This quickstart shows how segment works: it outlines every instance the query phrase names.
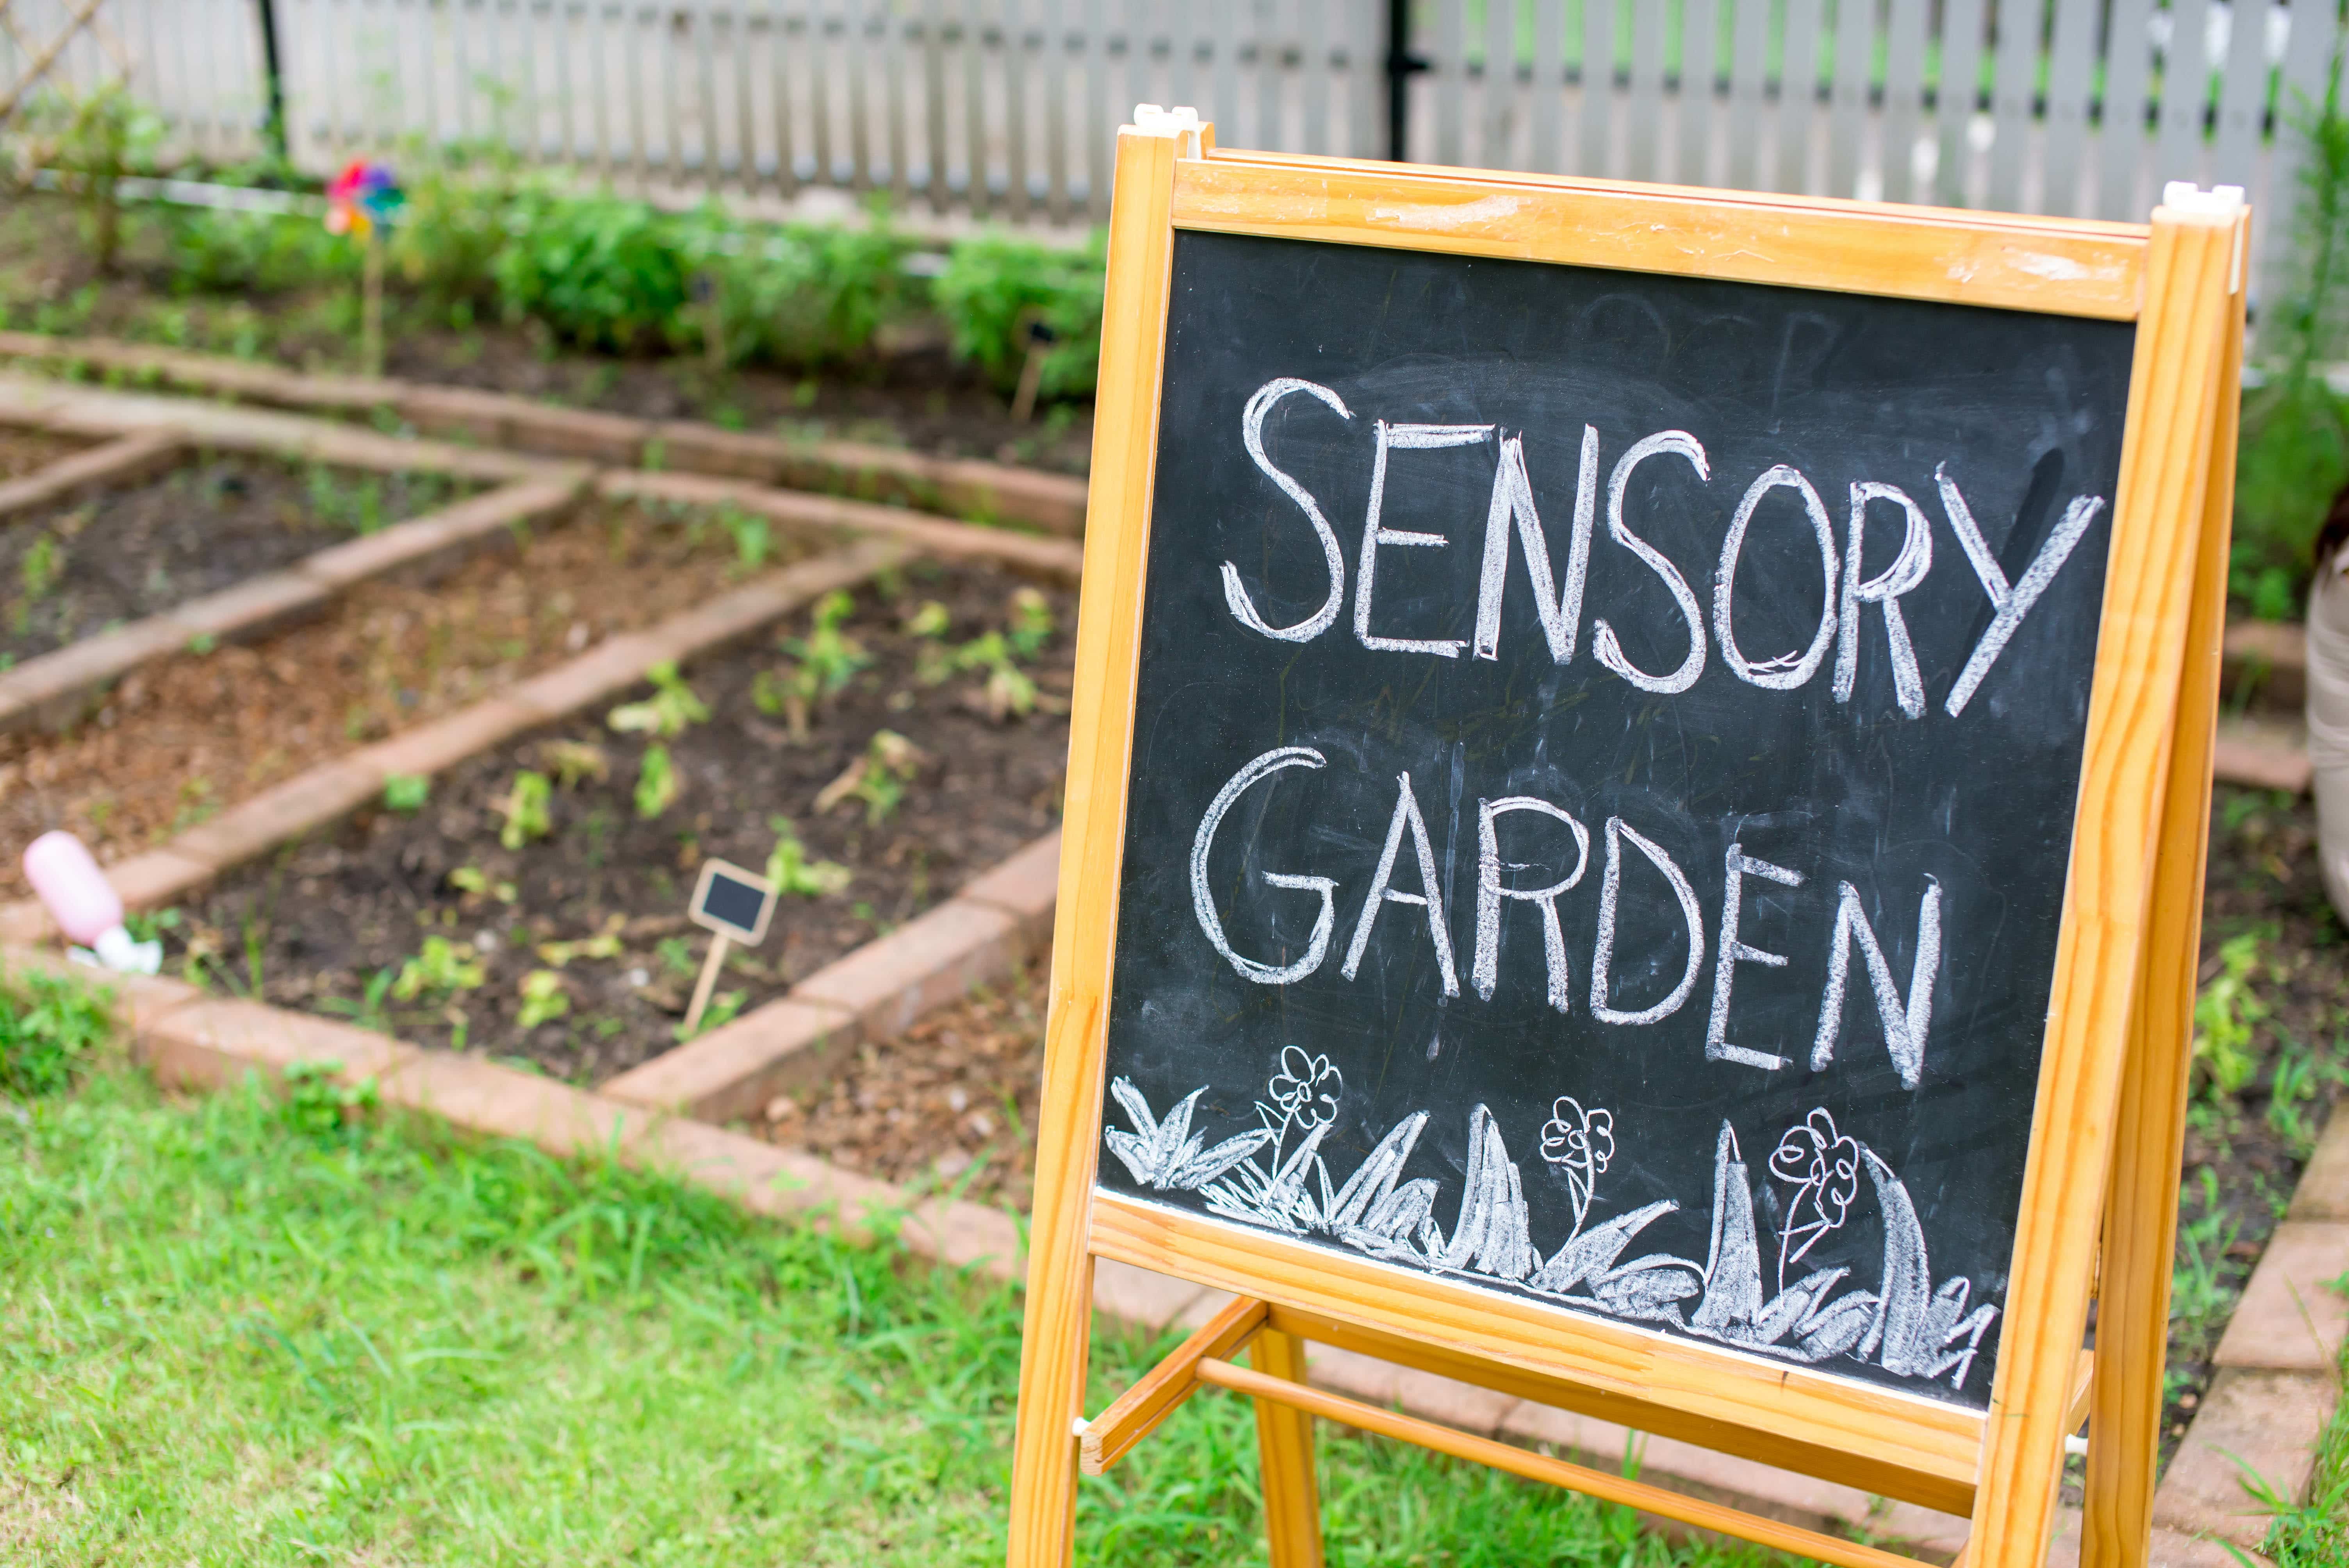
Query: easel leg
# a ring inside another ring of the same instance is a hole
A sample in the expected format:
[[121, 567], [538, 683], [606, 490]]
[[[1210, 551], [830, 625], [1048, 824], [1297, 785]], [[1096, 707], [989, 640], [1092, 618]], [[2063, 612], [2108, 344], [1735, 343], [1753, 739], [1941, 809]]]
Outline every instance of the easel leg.
[[2217, 706], [2239, 404], [2242, 319], [2239, 304], [2230, 318], [2212, 441], [2212, 480], [2206, 499], [2188, 633], [2189, 648], [2212, 650], [2184, 670], [2165, 803], [2159, 822], [2147, 933], [2115, 1125], [2113, 1164], [2106, 1189], [2081, 1556], [2083, 1568], [2140, 1568], [2147, 1551], [2163, 1394], [2169, 1294], [2211, 792], [2211, 747]]
[[[1321, 1568], [1323, 1554], [1310, 1415], [1259, 1398], [1256, 1405], [1264, 1509], [1271, 1568]], [[1259, 1333], [1249, 1349], [1251, 1366], [1264, 1374], [1297, 1382], [1306, 1381], [1305, 1341], [1268, 1328]]]

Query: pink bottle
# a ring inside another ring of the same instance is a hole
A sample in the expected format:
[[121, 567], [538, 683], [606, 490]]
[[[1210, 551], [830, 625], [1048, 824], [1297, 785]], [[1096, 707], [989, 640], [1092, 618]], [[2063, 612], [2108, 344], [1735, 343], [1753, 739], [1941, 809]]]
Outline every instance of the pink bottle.
[[68, 940], [92, 950], [98, 964], [119, 972], [155, 974], [160, 966], [160, 943], [137, 943], [126, 928], [123, 903], [85, 846], [70, 833], [54, 830], [35, 840], [26, 850], [22, 861], [29, 882]]

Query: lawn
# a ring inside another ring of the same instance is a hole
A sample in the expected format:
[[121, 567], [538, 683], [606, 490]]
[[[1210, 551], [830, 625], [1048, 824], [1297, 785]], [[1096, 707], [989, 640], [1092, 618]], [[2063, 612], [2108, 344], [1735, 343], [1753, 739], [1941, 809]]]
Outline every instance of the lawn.
[[[190, 1101], [167, 1098], [109, 1054], [74, 998], [44, 986], [18, 1001], [1, 1036], [0, 1173], [0, 1560], [42, 1563], [999, 1563], [1019, 1349], [1017, 1294], [742, 1212], [656, 1176], [556, 1162], [525, 1146], [464, 1140], [434, 1124], [339, 1109], [349, 1092], [313, 1080], [284, 1101], [252, 1088]], [[1628, 1512], [1381, 1441], [1324, 1431], [1321, 1473], [1332, 1564], [1760, 1564], [1778, 1560], [1645, 1536]], [[1253, 1419], [1240, 1400], [1212, 1393], [1196, 1399], [1109, 1480], [1087, 1482], [1079, 1532], [1089, 1563], [1258, 1563]], [[26, 1071], [26, 1037], [64, 1037], [97, 1066], [68, 1090]], [[1095, 1409], [1169, 1345], [1107, 1339], [1096, 1357]]]

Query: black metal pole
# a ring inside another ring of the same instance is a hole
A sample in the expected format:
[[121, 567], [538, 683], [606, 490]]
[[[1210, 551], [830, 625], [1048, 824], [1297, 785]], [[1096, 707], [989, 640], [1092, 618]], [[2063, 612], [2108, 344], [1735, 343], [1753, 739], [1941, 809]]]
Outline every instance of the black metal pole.
[[289, 143], [286, 124], [283, 69], [276, 15], [275, 0], [256, 0], [264, 57], [266, 98], [266, 117], [263, 133], [279, 166], [290, 163]]
[[1384, 64], [1388, 85], [1388, 159], [1396, 161], [1408, 161], [1408, 127], [1409, 81], [1412, 75], [1428, 68], [1428, 61], [1411, 53], [1411, 0], [1387, 0], [1388, 47]]

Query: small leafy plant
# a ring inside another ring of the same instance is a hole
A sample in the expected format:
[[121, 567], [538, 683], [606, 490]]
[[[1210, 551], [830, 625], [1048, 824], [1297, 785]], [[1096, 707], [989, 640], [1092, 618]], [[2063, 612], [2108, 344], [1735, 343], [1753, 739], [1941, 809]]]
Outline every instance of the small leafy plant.
[[907, 788], [928, 760], [927, 755], [901, 734], [883, 728], [872, 737], [864, 755], [818, 793], [813, 808], [820, 815], [852, 799], [864, 803], [868, 826], [879, 826], [900, 807]]
[[517, 771], [503, 799], [498, 804], [505, 821], [499, 836], [502, 846], [511, 851], [522, 850], [527, 843], [549, 836], [552, 831], [550, 807], [553, 788], [544, 774], [533, 770]]
[[656, 688], [649, 698], [615, 707], [606, 717], [611, 729], [623, 733], [647, 733], [672, 739], [692, 724], [709, 719], [709, 710], [684, 681], [673, 661], [662, 661], [647, 669], [646, 678]]
[[2271, 1016], [2272, 1006], [2256, 990], [2263, 931], [2246, 931], [2221, 943], [2218, 954], [2219, 972], [2201, 987], [2195, 1003], [2192, 1054], [2209, 1088], [2221, 1098], [2230, 1099], [2250, 1082], [2260, 1065], [2251, 1049], [2256, 1026]]
[[331, 1061], [297, 1061], [287, 1065], [283, 1073], [284, 1096], [278, 1115], [284, 1127], [312, 1140], [325, 1141], [346, 1136], [360, 1118], [375, 1109], [378, 1103], [378, 1080], [371, 1075], [354, 1081], [346, 1081], [342, 1064]]
[[813, 714], [846, 686], [855, 675], [873, 662], [861, 643], [840, 629], [854, 611], [854, 598], [844, 590], [834, 590], [820, 600], [812, 612], [811, 632], [806, 638], [782, 638], [781, 645], [797, 662], [781, 672], [763, 672], [753, 686], [753, 701], [762, 713], [784, 716], [793, 740], [804, 741], [809, 735]]
[[103, 996], [71, 979], [29, 972], [0, 980], [0, 1093], [23, 1098], [53, 1094], [70, 1088], [85, 1069], [88, 1059], [111, 1034], [112, 1018]]
[[521, 1003], [517, 1021], [519, 1028], [528, 1031], [567, 1014], [571, 1009], [571, 1001], [560, 975], [552, 969], [536, 969], [526, 974], [520, 984]]
[[466, 865], [452, 870], [448, 876], [449, 884], [465, 896], [464, 901], [468, 905], [491, 898], [508, 905], [514, 903], [519, 896], [513, 882], [493, 878], [479, 866]]
[[391, 988], [393, 995], [405, 1002], [422, 998], [437, 1000], [481, 986], [487, 978], [484, 966], [450, 939], [436, 934], [425, 937], [419, 954], [406, 961]]
[[768, 817], [768, 826], [779, 835], [766, 863], [764, 875], [781, 893], [810, 898], [826, 896], [843, 891], [854, 878], [848, 867], [831, 861], [810, 860], [790, 818], [779, 814]]
[[574, 789], [586, 780], [603, 781], [609, 777], [611, 765], [609, 757], [603, 748], [588, 743], [566, 740], [544, 742], [539, 748], [541, 759], [553, 773], [556, 783], [564, 789]]
[[404, 815], [410, 815], [421, 810], [429, 798], [430, 779], [424, 775], [393, 774], [387, 777], [383, 792], [383, 802], [387, 810]]
[[658, 819], [678, 797], [681, 787], [667, 747], [657, 743], [647, 747], [642, 761], [634, 792], [634, 805], [639, 818], [647, 820]]

